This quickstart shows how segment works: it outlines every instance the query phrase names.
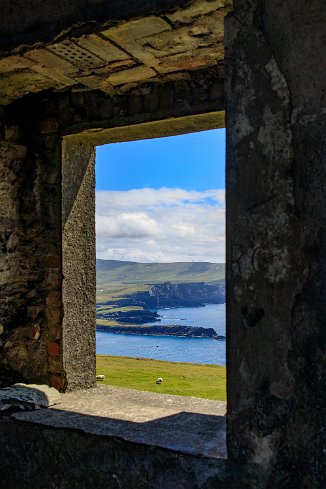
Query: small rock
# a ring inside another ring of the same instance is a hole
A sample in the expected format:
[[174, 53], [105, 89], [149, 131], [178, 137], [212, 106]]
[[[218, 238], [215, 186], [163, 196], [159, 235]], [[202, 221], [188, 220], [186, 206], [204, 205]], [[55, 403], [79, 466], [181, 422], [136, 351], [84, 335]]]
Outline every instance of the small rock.
[[96, 380], [104, 381], [103, 380], [105, 379], [105, 375], [101, 374], [100, 375], [96, 375]]
[[61, 403], [61, 395], [55, 388], [44, 385], [30, 384], [18, 383], [6, 388], [0, 389], [0, 411], [4, 411], [9, 409], [20, 410], [33, 410], [42, 408]]

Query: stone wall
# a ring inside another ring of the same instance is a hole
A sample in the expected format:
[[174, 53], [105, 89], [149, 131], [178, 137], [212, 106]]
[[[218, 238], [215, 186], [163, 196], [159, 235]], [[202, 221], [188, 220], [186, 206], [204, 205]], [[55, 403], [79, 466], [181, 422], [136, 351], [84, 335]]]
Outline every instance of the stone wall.
[[23, 5], [21, 0], [2, 0], [2, 13], [0, 23], [0, 51], [10, 51], [24, 44], [33, 44], [41, 41], [48, 42], [61, 33], [69, 31], [80, 35], [94, 31], [95, 23], [114, 25], [119, 21], [141, 16], [149, 15], [163, 11], [174, 11], [183, 6], [189, 4], [189, 0], [110, 0], [88, 0], [81, 5], [78, 0], [58, 0], [45, 5], [43, 0], [29, 0], [28, 9], [22, 17], [22, 11]]
[[[6, 461], [1, 468], [1, 484], [8, 489], [28, 489], [45, 487], [49, 489], [69, 489], [76, 487], [83, 489], [99, 488], [114, 489], [126, 488], [143, 489], [246, 489], [246, 477], [241, 470], [235, 471], [227, 480], [227, 468], [224, 460], [195, 456], [124, 440], [118, 437], [100, 436], [87, 431], [87, 416], [84, 417], [85, 430], [74, 430], [57, 427], [49, 427], [17, 420], [7, 417], [0, 418], [0, 434], [1, 438], [0, 451], [1, 459]], [[73, 414], [63, 412], [60, 417], [69, 417]]]
[[[79, 92], [66, 92], [57, 96], [59, 111], [59, 116], [65, 135], [78, 135], [84, 142], [85, 138], [94, 144], [102, 144], [110, 142], [112, 137], [106, 131], [116, 129], [116, 135], [113, 141], [121, 141], [121, 128], [153, 122], [161, 122], [174, 118], [174, 126], [171, 130], [172, 134], [178, 134], [177, 118], [187, 117], [204, 116], [208, 119], [211, 112], [210, 125], [203, 128], [224, 127], [224, 116], [216, 113], [224, 111], [224, 90], [223, 69], [219, 67], [202, 70], [197, 70], [195, 74], [188, 73], [173, 75], [163, 83], [143, 83], [135, 86], [131, 85], [125, 93], [112, 96], [106, 95], [101, 91]], [[202, 130], [194, 123], [192, 127], [187, 128], [187, 132]], [[144, 138], [152, 136], [144, 131]], [[180, 133], [184, 132], [181, 125]]]
[[227, 294], [228, 354], [228, 445], [230, 458], [255, 463], [262, 467], [266, 478], [265, 487], [294, 487], [307, 488], [324, 487], [326, 474], [322, 449], [325, 438], [325, 367], [321, 365], [325, 346], [326, 244], [325, 239], [326, 197], [326, 130], [324, 76], [326, 65], [321, 44], [325, 46], [326, 5], [319, 1], [310, 2], [308, 12], [304, 1], [256, 1], [250, 2], [240, 0], [226, 24], [227, 175]]
[[0, 259], [0, 282], [1, 286], [0, 299], [0, 385], [8, 385], [15, 381], [46, 382], [61, 388], [64, 382], [60, 357], [60, 344], [62, 309], [61, 292], [62, 271], [61, 258], [61, 174], [60, 170], [61, 152], [60, 136], [43, 120], [38, 120], [36, 125], [30, 115], [16, 107], [3, 123], [1, 147], [1, 180], [0, 234], [1, 238]]

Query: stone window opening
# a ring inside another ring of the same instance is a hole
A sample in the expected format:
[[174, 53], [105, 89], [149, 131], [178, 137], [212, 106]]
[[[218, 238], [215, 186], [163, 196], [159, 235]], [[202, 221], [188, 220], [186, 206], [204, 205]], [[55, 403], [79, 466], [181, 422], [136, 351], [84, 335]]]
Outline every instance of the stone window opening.
[[224, 112], [216, 112], [203, 115], [186, 117], [123, 127], [119, 131], [115, 128], [96, 132], [91, 131], [82, 136], [67, 136], [63, 139], [62, 150], [62, 191], [63, 195], [62, 208], [63, 226], [62, 231], [63, 279], [63, 335], [62, 340], [63, 358], [66, 381], [65, 389], [70, 390], [93, 385], [95, 378], [95, 298], [96, 284], [95, 249], [96, 245], [95, 226], [95, 147], [100, 144], [175, 135], [224, 127]]
[[[66, 386], [67, 391], [93, 386], [95, 381], [96, 348], [95, 329], [95, 299], [96, 285], [95, 252], [95, 141], [86, 142], [77, 137], [66, 137], [63, 142], [62, 184], [63, 198], [63, 304], [64, 309], [62, 346], [63, 352], [63, 363], [67, 381]], [[225, 457], [225, 435], [224, 418], [219, 415], [223, 412], [223, 407], [213, 416], [211, 405], [205, 416], [193, 413], [193, 428], [196, 424], [195, 419], [210, 431], [211, 426], [215, 426], [216, 442], [209, 452], [214, 457]], [[155, 135], [175, 134], [189, 132], [190, 128], [196, 130], [196, 121], [196, 120], [183, 121], [184, 128], [170, 126], [167, 131], [164, 122], [160, 131], [155, 128]], [[207, 452], [208, 448], [202, 445], [203, 441], [199, 439], [193, 443], [193, 447], [187, 449], [194, 453], [199, 450]], [[205, 125], [207, 130], [223, 124], [223, 113], [218, 124], [210, 115]], [[146, 127], [142, 130], [144, 135], [153, 137], [153, 133]], [[131, 139], [127, 129], [124, 140]], [[177, 415], [175, 421], [177, 425], [182, 419]], [[146, 397], [148, 393], [141, 393]], [[131, 127], [132, 133], [135, 128]]]

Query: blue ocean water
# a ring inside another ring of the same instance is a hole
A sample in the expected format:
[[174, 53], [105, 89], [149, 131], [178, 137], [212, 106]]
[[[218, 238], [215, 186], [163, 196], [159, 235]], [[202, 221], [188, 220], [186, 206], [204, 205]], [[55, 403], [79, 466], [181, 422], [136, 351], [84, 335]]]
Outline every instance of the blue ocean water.
[[[170, 361], [209, 364], [225, 365], [225, 340], [219, 341], [208, 338], [188, 338], [160, 336], [124, 335], [97, 331], [96, 335], [97, 339], [97, 353], [102, 354], [119, 356], [140, 357]], [[172, 308], [158, 309], [157, 311], [161, 318], [161, 323], [147, 323], [150, 324], [180, 324], [210, 328], [214, 328], [218, 334], [225, 336], [225, 304], [209, 304], [204, 307], [194, 308]]]

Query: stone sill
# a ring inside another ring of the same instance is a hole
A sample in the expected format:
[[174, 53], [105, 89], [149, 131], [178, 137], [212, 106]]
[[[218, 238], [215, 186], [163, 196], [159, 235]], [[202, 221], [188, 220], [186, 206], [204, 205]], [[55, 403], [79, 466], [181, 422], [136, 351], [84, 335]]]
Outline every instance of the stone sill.
[[225, 439], [225, 403], [195, 398], [165, 395], [101, 386], [92, 389], [64, 394], [62, 404], [38, 411], [9, 414], [0, 417], [0, 457], [2, 461], [1, 474], [3, 486], [12, 489], [58, 489], [70, 489], [75, 486], [81, 489], [102, 488], [145, 489], [188, 489], [224, 487], [227, 475]]
[[62, 403], [53, 407], [30, 412], [13, 413], [11, 417], [17, 420], [58, 428], [71, 429], [94, 435], [117, 437], [124, 440], [181, 452], [187, 454], [204, 456], [212, 458], [226, 458], [225, 419], [226, 404], [221, 401], [211, 401], [199, 398], [167, 395], [99, 385], [94, 388], [64, 394]]

